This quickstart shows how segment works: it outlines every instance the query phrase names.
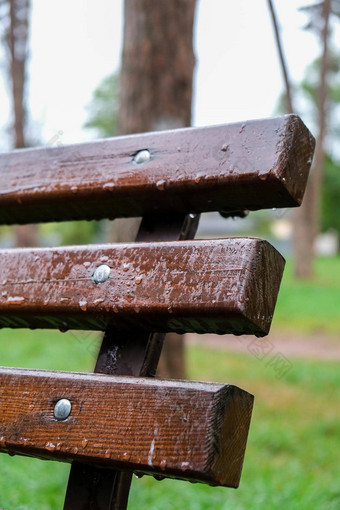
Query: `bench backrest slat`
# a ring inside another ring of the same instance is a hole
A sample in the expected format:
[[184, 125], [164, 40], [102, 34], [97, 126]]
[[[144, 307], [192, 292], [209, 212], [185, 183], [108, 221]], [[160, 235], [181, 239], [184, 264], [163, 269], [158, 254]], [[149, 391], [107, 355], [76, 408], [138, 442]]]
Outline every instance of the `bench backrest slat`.
[[[71, 329], [105, 329], [110, 326], [158, 331], [228, 333], [265, 335], [269, 330], [284, 266], [284, 259], [268, 242], [254, 238], [236, 238], [230, 239], [110, 245], [49, 249], [21, 249], [0, 251], [0, 269], [2, 277], [0, 284], [0, 326], [15, 327], [37, 327]], [[106, 280], [100, 283], [94, 281], [96, 270], [104, 264], [109, 273]]]
[[[70, 462], [76, 460], [154, 474], [170, 476], [218, 485], [238, 487], [254, 396], [234, 386], [220, 384], [105, 376], [101, 375], [12, 369], [2, 368], [0, 373], [1, 411], [0, 450], [10, 452]], [[54, 416], [55, 405], [61, 398], [67, 398], [71, 404], [71, 413], [65, 420], [59, 421]]]
[[[123, 137], [64, 147], [21, 150], [8, 154], [0, 155], [0, 223], [7, 224], [80, 219], [93, 219], [136, 216], [163, 211], [187, 213], [191, 212], [255, 210], [264, 208], [297, 206], [301, 203], [309, 171], [314, 145], [314, 138], [296, 115], [291, 115], [272, 119], [203, 128], [195, 128]], [[148, 149], [151, 159], [137, 164], [135, 154]]]

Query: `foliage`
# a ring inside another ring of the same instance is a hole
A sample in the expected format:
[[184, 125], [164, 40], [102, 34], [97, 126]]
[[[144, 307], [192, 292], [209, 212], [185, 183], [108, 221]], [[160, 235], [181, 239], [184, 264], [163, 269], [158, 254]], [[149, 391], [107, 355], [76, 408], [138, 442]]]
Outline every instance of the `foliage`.
[[293, 270], [291, 261], [288, 261], [284, 274], [278, 298], [277, 305], [273, 321], [273, 328], [299, 334], [318, 333], [338, 335], [340, 328], [339, 303], [340, 289], [340, 257], [334, 258], [320, 258], [316, 260], [316, 275], [314, 281], [298, 281], [293, 278]]
[[72, 245], [85, 244], [93, 242], [103, 242], [104, 238], [103, 229], [103, 221], [85, 221], [71, 221], [59, 223], [49, 223], [40, 225], [40, 229], [39, 232], [43, 239], [45, 245]]
[[[339, 118], [340, 102], [340, 56], [339, 51], [330, 50], [329, 60], [328, 83], [327, 81], [328, 95], [328, 129], [330, 134], [328, 142], [329, 147], [333, 144], [334, 139], [340, 132]], [[317, 58], [306, 68], [304, 77], [301, 83], [300, 87], [296, 87], [295, 94], [302, 104], [302, 108], [307, 110], [307, 115], [311, 117], [311, 122], [316, 123], [317, 115], [318, 90], [319, 82], [319, 78], [320, 58]]]
[[109, 137], [117, 134], [117, 122], [119, 103], [119, 74], [113, 73], [103, 79], [93, 93], [92, 99], [88, 107], [88, 120], [85, 124], [84, 127], [88, 129], [95, 129], [100, 137]]
[[[340, 135], [340, 53], [334, 50], [330, 52], [330, 62], [328, 86], [328, 94], [329, 100], [328, 107], [329, 113], [328, 117], [329, 121], [328, 134], [326, 142], [326, 149], [327, 151], [322, 192], [321, 227], [323, 231], [331, 229], [336, 230], [340, 237], [340, 202], [338, 198], [340, 191], [340, 153], [337, 147], [337, 141]], [[293, 87], [294, 95], [300, 111], [304, 112], [303, 117], [307, 123], [316, 129], [317, 121], [317, 100], [320, 59], [320, 57], [311, 63], [306, 69], [304, 77], [301, 83]], [[284, 93], [278, 100], [277, 111], [281, 113], [285, 111], [285, 104]]]
[[337, 162], [327, 155], [326, 162], [324, 181], [322, 196], [322, 231], [335, 230], [338, 234], [340, 239], [340, 202], [339, 198], [340, 190], [340, 162]]

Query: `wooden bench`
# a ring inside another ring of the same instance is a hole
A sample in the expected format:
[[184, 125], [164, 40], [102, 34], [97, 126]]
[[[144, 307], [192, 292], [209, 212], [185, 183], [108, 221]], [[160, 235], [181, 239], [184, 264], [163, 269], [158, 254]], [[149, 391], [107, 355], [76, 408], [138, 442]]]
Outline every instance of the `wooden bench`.
[[313, 137], [298, 117], [291, 115], [278, 118], [223, 126], [179, 130], [122, 137], [67, 147], [22, 150], [0, 156], [0, 222], [4, 224], [143, 216], [135, 244], [95, 245], [71, 247], [0, 250], [0, 327], [14, 327], [105, 330], [94, 374], [6, 368], [0, 369], [0, 451], [72, 463], [64, 509], [122, 509], [126, 507], [132, 472], [232, 487], [239, 485], [254, 396], [232, 385], [154, 379], [165, 332], [223, 333], [266, 335], [270, 327], [284, 264], [282, 256], [266, 241], [253, 238], [193, 240], [201, 211], [220, 211], [226, 216], [242, 214], [244, 210], [298, 206], [302, 200], [314, 147]]

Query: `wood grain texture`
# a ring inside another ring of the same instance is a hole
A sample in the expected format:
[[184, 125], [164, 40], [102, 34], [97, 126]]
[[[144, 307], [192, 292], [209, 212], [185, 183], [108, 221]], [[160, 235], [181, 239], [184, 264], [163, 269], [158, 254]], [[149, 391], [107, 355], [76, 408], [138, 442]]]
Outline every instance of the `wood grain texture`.
[[[120, 137], [78, 145], [50, 148], [22, 150], [0, 155], [0, 223], [7, 224], [80, 219], [95, 219], [125, 216], [140, 216], [161, 211], [175, 211], [183, 213], [210, 211], [234, 211], [297, 206], [302, 200], [314, 149], [314, 139], [297, 115], [290, 115], [278, 118], [202, 128], [191, 128], [155, 133]], [[134, 154], [146, 148], [151, 152], [151, 161], [137, 165], [133, 162]]]
[[[233, 487], [238, 487], [247, 438], [254, 396], [234, 386], [208, 383], [147, 379], [139, 378], [0, 368], [0, 451], [70, 462], [75, 460], [177, 478]], [[70, 399], [72, 407], [70, 416], [65, 421], [57, 421], [53, 414], [55, 403], [62, 398]]]
[[[254, 238], [233, 238], [233, 239], [106, 245], [52, 249], [17, 249], [0, 251], [0, 327], [37, 327], [69, 329], [104, 329], [109, 325], [125, 329], [138, 328], [150, 331], [171, 331], [180, 332], [254, 334], [262, 336], [269, 332], [284, 265], [284, 259], [268, 242]], [[95, 268], [104, 263], [111, 268], [110, 279], [103, 283], [95, 284], [92, 279]]]

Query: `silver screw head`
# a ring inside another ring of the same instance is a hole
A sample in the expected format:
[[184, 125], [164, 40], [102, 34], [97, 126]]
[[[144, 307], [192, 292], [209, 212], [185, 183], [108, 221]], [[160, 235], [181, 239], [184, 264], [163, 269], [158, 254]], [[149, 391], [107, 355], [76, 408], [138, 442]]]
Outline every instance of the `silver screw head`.
[[95, 270], [93, 274], [92, 279], [94, 283], [99, 284], [104, 282], [108, 280], [111, 271], [110, 267], [104, 264], [99, 266], [95, 269]]
[[137, 164], [141, 164], [146, 162], [150, 160], [151, 159], [151, 155], [149, 151], [146, 149], [145, 149], [136, 153], [136, 154], [133, 159], [134, 163]]
[[55, 404], [54, 411], [54, 417], [58, 420], [62, 421], [69, 417], [69, 416], [71, 412], [71, 406], [72, 408], [70, 401], [67, 399], [61, 399]]

